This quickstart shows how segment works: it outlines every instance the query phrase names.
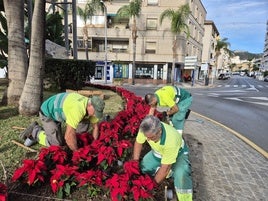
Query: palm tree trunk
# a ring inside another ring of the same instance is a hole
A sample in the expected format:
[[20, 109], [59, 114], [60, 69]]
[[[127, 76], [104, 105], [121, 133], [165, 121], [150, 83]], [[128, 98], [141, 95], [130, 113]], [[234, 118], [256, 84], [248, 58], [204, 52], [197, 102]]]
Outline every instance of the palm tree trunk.
[[173, 86], [175, 83], [174, 79], [175, 73], [175, 69], [176, 55], [177, 38], [176, 35], [173, 42], [173, 48], [172, 46], [173, 54], [173, 60], [172, 65], [171, 78], [171, 82]]
[[86, 60], [90, 59], [89, 58], [88, 51], [88, 32], [86, 24], [86, 23], [85, 21], [85, 26], [83, 27], [84, 37], [82, 38], [84, 38], [85, 52], [86, 56]]
[[20, 96], [21, 96], [25, 81], [27, 72], [27, 55], [24, 34], [24, 11], [23, 13], [24, 7], [24, 1], [10, 0], [4, 0], [5, 12], [7, 17], [8, 29], [8, 71], [9, 85], [7, 91], [7, 105], [18, 105]]
[[33, 19], [32, 23], [31, 46], [30, 60], [28, 73], [26, 81], [19, 103], [19, 113], [25, 115], [30, 115], [37, 114], [39, 110], [41, 104], [42, 84], [42, 78], [44, 67], [44, 52], [45, 48], [44, 37], [45, 15], [45, 1], [41, 0], [36, 0], [33, 15]]

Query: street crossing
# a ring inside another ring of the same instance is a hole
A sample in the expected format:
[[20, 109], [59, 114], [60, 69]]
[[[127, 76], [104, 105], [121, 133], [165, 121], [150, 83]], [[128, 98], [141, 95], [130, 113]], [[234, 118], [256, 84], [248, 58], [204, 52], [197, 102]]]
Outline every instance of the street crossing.
[[219, 84], [214, 87], [221, 88], [268, 88], [268, 84], [258, 85], [244, 85], [246, 84], [238, 85], [231, 85], [227, 84], [225, 85]]

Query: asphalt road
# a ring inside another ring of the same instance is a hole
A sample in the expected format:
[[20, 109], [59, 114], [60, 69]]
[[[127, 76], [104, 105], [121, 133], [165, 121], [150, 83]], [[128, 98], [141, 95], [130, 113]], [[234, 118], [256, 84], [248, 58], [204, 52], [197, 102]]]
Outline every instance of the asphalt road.
[[254, 79], [246, 77], [235, 76], [227, 80], [216, 81], [214, 88], [205, 88], [199, 89], [195, 88], [189, 89], [191, 91], [194, 98], [192, 110], [217, 121], [240, 133], [247, 138], [266, 151], [268, 151], [268, 83]]
[[[187, 88], [193, 94], [193, 103], [191, 109], [196, 112], [208, 117], [230, 128], [244, 136], [261, 148], [266, 151], [268, 151], [268, 82], [261, 81], [248, 77], [234, 76], [227, 80], [214, 80], [214, 87], [194, 88], [196, 87]], [[140, 86], [123, 86], [137, 95], [144, 97], [145, 93], [152, 92], [158, 88], [155, 86], [146, 87]]]

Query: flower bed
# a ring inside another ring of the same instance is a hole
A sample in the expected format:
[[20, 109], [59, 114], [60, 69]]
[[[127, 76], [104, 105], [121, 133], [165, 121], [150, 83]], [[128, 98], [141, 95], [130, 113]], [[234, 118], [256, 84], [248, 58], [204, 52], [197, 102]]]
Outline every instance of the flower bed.
[[13, 173], [12, 181], [25, 183], [30, 187], [39, 187], [49, 182], [52, 191], [57, 197], [62, 198], [69, 196], [75, 190], [81, 187], [86, 187], [88, 190], [88, 195], [93, 198], [104, 191], [109, 192], [110, 199], [114, 201], [121, 200], [133, 200], [137, 201], [146, 200], [153, 200], [153, 196], [155, 184], [151, 177], [140, 172], [138, 161], [131, 161], [131, 151], [141, 120], [148, 114], [149, 108], [140, 97], [135, 96], [135, 94], [122, 88], [109, 86], [97, 85], [91, 85], [97, 88], [104, 89], [108, 89], [116, 92], [124, 98], [125, 102], [125, 109], [117, 114], [115, 118], [109, 121], [104, 121], [99, 124], [99, 138], [93, 142], [91, 134], [85, 133], [77, 135], [79, 148], [77, 151], [72, 152], [68, 149], [57, 146], [52, 146], [41, 149], [37, 159], [24, 159], [21, 166]]

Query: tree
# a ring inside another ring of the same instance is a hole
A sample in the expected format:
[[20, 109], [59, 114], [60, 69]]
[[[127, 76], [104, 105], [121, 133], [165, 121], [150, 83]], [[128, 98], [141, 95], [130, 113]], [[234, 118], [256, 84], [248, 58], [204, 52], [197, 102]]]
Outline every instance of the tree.
[[132, 32], [133, 50], [133, 58], [132, 75], [132, 85], [136, 84], [135, 83], [136, 65], [135, 67], [136, 57], [136, 47], [137, 31], [137, 27], [136, 23], [137, 19], [140, 15], [141, 14], [142, 0], [133, 0], [128, 4], [130, 5], [125, 5], [119, 8], [119, 9], [117, 12], [118, 17], [126, 17], [132, 19], [133, 19], [132, 28]]
[[225, 38], [221, 39], [219, 38], [221, 37], [217, 38], [216, 43], [217, 41], [215, 48], [215, 55], [216, 59], [215, 57], [216, 65], [216, 73], [217, 71], [218, 63], [218, 59], [221, 54], [221, 50], [222, 50], [228, 53], [229, 54], [231, 54], [231, 51], [229, 49], [230, 43], [228, 42], [228, 38]]
[[27, 63], [28, 58], [27, 57], [25, 41], [24, 32], [24, 1], [10, 0], [4, 0], [5, 14], [6, 14], [8, 29], [8, 70], [9, 84], [7, 90], [7, 103], [10, 105], [18, 105], [19, 100], [23, 89], [26, 77], [28, 64]]
[[90, 59], [88, 57], [88, 31], [87, 22], [89, 19], [91, 24], [92, 20], [92, 17], [96, 12], [102, 8], [102, 4], [101, 4], [100, 0], [90, 0], [86, 5], [84, 9], [77, 7], [77, 13], [78, 15], [82, 20], [84, 24], [83, 31], [83, 38], [85, 47], [86, 59], [86, 60]]
[[[8, 46], [7, 29], [7, 23], [6, 18], [2, 12], [0, 12], [0, 21], [2, 28], [1, 30], [0, 28], [0, 68], [7, 66], [7, 60]], [[0, 11], [4, 11], [2, 10], [0, 10]]]
[[64, 33], [64, 27], [62, 21], [63, 23], [63, 17], [58, 13], [60, 12], [56, 12], [54, 13], [48, 13], [46, 16], [46, 24], [45, 29], [46, 27], [45, 34], [45, 39], [48, 39], [53, 42], [59, 45], [64, 46], [65, 44], [64, 40], [64, 36], [63, 31]]
[[23, 90], [19, 103], [19, 113], [23, 115], [30, 115], [37, 114], [39, 110], [41, 104], [42, 86], [42, 75], [44, 68], [45, 44], [44, 36], [45, 18], [45, 1], [41, 0], [35, 0], [35, 4], [34, 7], [32, 24], [31, 39], [30, 57], [29, 68], [26, 81]]
[[173, 54], [173, 58], [171, 76], [171, 80], [173, 86], [174, 84], [175, 66], [177, 51], [177, 43], [178, 35], [179, 35], [184, 32], [186, 32], [187, 38], [191, 35], [190, 34], [189, 28], [186, 21], [188, 19], [190, 12], [191, 14], [190, 8], [188, 4], [186, 4], [181, 6], [180, 6], [177, 10], [169, 9], [163, 11], [160, 16], [160, 23], [161, 25], [163, 21], [166, 17], [167, 18], [171, 20], [171, 31], [174, 35], [173, 46], [172, 45]]
[[230, 66], [231, 71], [233, 71], [234, 67], [236, 67], [236, 64], [234, 63], [233, 62]]

